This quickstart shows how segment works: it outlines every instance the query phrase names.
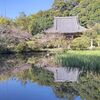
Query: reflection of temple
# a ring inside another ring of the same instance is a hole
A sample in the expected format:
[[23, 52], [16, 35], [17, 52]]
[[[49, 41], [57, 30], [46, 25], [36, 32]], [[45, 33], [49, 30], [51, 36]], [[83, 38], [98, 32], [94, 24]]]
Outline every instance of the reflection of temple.
[[48, 67], [44, 68], [54, 73], [54, 76], [55, 82], [66, 82], [64, 81], [73, 82], [78, 81], [79, 73], [78, 69], [70, 69], [70, 70], [66, 68], [62, 67], [57, 67], [59, 68], [55, 67]]

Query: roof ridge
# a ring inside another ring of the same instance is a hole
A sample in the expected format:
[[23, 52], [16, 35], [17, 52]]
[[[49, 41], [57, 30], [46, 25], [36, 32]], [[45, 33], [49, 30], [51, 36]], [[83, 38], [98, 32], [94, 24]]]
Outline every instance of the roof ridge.
[[69, 19], [74, 18], [78, 18], [78, 16], [67, 16], [65, 17], [53, 17], [56, 19]]

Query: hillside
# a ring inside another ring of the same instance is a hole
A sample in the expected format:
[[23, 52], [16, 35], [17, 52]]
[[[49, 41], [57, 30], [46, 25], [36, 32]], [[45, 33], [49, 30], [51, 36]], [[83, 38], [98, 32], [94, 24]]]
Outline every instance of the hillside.
[[[53, 25], [53, 21], [55, 16], [63, 17], [68, 16], [78, 16], [80, 21], [80, 24], [85, 27], [91, 29], [91, 30], [87, 32], [85, 37], [80, 37], [77, 39], [73, 40], [72, 44], [75, 44], [71, 46], [76, 48], [73, 49], [75, 49], [78, 47], [80, 49], [80, 45], [82, 45], [81, 47], [82, 47], [81, 49], [85, 48], [85, 49], [90, 46], [90, 38], [92, 38], [95, 46], [99, 46], [100, 44], [100, 40], [99, 36], [100, 32], [100, 0], [54, 0], [54, 2], [52, 5], [51, 9], [49, 9], [46, 11], [39, 11], [38, 13], [27, 16], [24, 12], [21, 12], [19, 16], [14, 19], [10, 19], [5, 17], [0, 17], [0, 44], [1, 48], [10, 48], [14, 49], [14, 48], [20, 51], [26, 50], [26, 48], [30, 49], [51, 48], [49, 47], [55, 48], [59, 47], [58, 45], [64, 46], [65, 43], [65, 47], [66, 47], [68, 43], [67, 42], [63, 37], [59, 38], [56, 42], [56, 39], [46, 42], [45, 43], [41, 45], [41, 42], [42, 41], [48, 40], [48, 37], [44, 36], [44, 31], [51, 27]], [[39, 39], [36, 38], [36, 36], [39, 36]], [[26, 40], [30, 42], [26, 43]], [[43, 35], [43, 39], [41, 36]], [[41, 39], [41, 41], [40, 42], [40, 37]], [[3, 50], [2, 50], [0, 51], [5, 51]], [[41, 33], [42, 35], [40, 35]], [[4, 27], [1, 27], [2, 26]], [[5, 27], [6, 26], [8, 27]]]
[[78, 4], [80, 5], [78, 5], [71, 10], [70, 15], [78, 15], [80, 18], [81, 24], [85, 26], [89, 25], [87, 24], [91, 25], [95, 23], [100, 23], [100, 0], [83, 0]]
[[100, 23], [100, 0], [54, 0], [54, 2], [51, 8], [52, 9], [50, 9], [46, 11], [41, 11], [36, 14], [30, 15], [30, 18], [31, 22], [29, 26], [30, 32], [34, 35], [38, 33], [40, 33], [46, 29], [47, 29], [52, 26], [53, 22], [54, 16], [64, 17], [65, 16], [78, 16], [80, 21], [81, 25], [85, 27], [92, 26], [94, 26], [94, 24], [99, 23]]

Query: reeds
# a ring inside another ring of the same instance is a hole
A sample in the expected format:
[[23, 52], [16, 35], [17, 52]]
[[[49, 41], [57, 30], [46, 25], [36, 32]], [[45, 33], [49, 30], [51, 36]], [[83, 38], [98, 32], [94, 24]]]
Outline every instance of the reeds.
[[78, 68], [82, 70], [95, 71], [96, 71], [100, 72], [100, 51], [68, 51], [68, 52], [61, 54], [57, 55], [57, 63], [61, 64], [61, 66], [64, 66], [74, 68]]

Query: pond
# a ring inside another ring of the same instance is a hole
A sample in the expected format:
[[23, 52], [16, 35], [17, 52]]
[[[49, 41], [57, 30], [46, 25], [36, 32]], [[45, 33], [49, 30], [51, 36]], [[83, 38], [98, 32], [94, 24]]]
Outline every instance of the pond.
[[100, 69], [94, 72], [89, 70], [90, 66], [89, 66], [88, 70], [81, 69], [74, 67], [61, 66], [61, 65], [56, 63], [54, 56], [49, 56], [49, 57], [44, 53], [39, 53], [35, 54], [29, 54], [17, 55], [0, 55], [0, 100], [100, 100], [100, 74], [98, 73], [100, 70]]

